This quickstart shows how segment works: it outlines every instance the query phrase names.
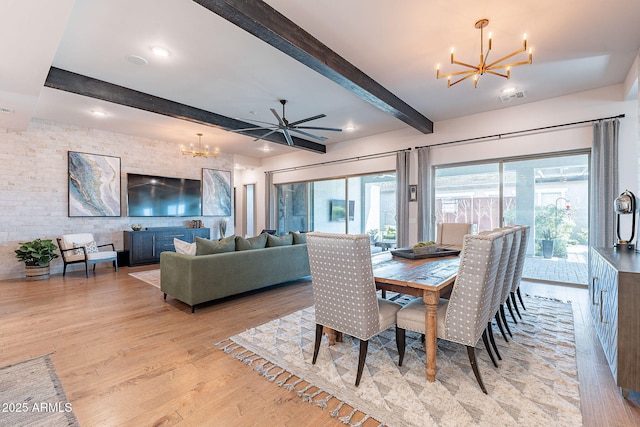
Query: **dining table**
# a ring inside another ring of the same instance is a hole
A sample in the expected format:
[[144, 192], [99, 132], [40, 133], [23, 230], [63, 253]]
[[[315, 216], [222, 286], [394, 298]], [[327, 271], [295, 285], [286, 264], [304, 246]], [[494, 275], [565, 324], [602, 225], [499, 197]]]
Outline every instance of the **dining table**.
[[437, 355], [437, 311], [441, 296], [448, 294], [451, 290], [455, 281], [460, 261], [459, 251], [441, 252], [432, 256], [414, 257], [405, 249], [399, 251], [388, 251], [377, 254], [372, 257], [373, 274], [377, 289], [382, 289], [384, 298], [387, 291], [410, 295], [423, 298], [426, 307], [425, 322], [425, 332], [426, 362], [425, 366], [427, 381], [435, 382], [437, 367], [436, 363]]

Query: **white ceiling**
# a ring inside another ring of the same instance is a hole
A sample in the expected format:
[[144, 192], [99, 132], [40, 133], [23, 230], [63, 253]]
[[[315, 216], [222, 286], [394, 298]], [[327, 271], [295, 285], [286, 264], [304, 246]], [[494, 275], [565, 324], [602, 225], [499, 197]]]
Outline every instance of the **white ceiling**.
[[[337, 127], [356, 126], [355, 132], [319, 132], [330, 144], [407, 127], [407, 125], [191, 0], [55, 0], [4, 0], [0, 6], [0, 56], [0, 107], [14, 112], [0, 114], [0, 127], [24, 131], [33, 117], [163, 140], [174, 144], [197, 143], [196, 133], [204, 133], [203, 141], [225, 152], [260, 158], [297, 150], [280, 144], [253, 141], [251, 137], [44, 87], [48, 71], [53, 66], [233, 118], [274, 122], [270, 107], [282, 112], [278, 99], [287, 99], [287, 117], [290, 122], [325, 112], [327, 117], [308, 123], [313, 126]], [[515, 1], [493, 0], [400, 0], [328, 0], [318, 1], [270, 0], [266, 2], [433, 122], [616, 84], [623, 82], [640, 48], [640, 0], [523, 0]], [[514, 68], [510, 80], [483, 75], [476, 90], [469, 80], [447, 89], [446, 80], [435, 80], [435, 67], [439, 62], [444, 72], [459, 70], [448, 63], [450, 48], [454, 45], [457, 59], [477, 64], [480, 34], [473, 24], [482, 17], [491, 20], [486, 30], [493, 33], [493, 59], [520, 48], [523, 33], [527, 33], [529, 46], [533, 48], [533, 64]], [[526, 92], [526, 98], [505, 104], [499, 100], [500, 91], [509, 85]], [[160, 45], [172, 52], [168, 58], [154, 57], [149, 48]], [[135, 65], [126, 59], [127, 54], [147, 58], [148, 65]], [[90, 110], [104, 111], [108, 116], [97, 119]], [[271, 152], [261, 151], [267, 145]]]

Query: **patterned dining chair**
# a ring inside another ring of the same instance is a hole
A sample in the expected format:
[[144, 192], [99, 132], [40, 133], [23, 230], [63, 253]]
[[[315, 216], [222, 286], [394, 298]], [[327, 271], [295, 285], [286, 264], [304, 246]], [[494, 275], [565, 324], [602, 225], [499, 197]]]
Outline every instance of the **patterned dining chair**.
[[500, 314], [510, 335], [511, 335], [506, 319], [505, 310], [506, 305], [513, 320], [517, 325], [517, 321], [510, 303], [511, 302], [510, 297], [512, 287], [514, 279], [515, 270], [517, 263], [519, 250], [521, 245], [521, 229], [518, 227], [504, 227], [497, 230], [505, 230], [512, 233], [512, 242], [508, 258], [507, 270], [505, 275], [501, 299]]
[[[402, 305], [378, 297], [374, 280], [371, 260], [370, 239], [368, 235], [347, 235], [312, 232], [306, 234], [315, 307], [316, 325], [315, 343], [312, 363], [315, 364], [322, 339], [323, 326], [359, 339], [359, 357], [355, 385], [359, 386], [365, 363], [368, 346], [368, 340], [379, 333], [396, 324], [396, 315]], [[404, 336], [404, 331], [396, 327], [396, 341], [400, 353], [399, 336]]]
[[[437, 312], [437, 334], [438, 338], [465, 345], [470, 363], [476, 379], [482, 391], [487, 393], [478, 368], [475, 351], [475, 347], [481, 337], [487, 347], [486, 327], [491, 315], [491, 302], [502, 251], [503, 234], [498, 232], [481, 235], [464, 235], [459, 271], [449, 300], [441, 299]], [[401, 309], [397, 315], [398, 328], [406, 329], [425, 334], [425, 316], [426, 308], [422, 298], [416, 298]], [[401, 349], [399, 363], [403, 365], [405, 338], [401, 336], [399, 345]]]
[[468, 234], [472, 234], [473, 228], [473, 224], [467, 223], [441, 223], [437, 225], [436, 237], [438, 246], [449, 248], [461, 249], [464, 236]]
[[523, 273], [526, 253], [530, 232], [530, 225], [519, 225], [521, 232], [520, 246], [516, 263], [513, 281], [511, 291], [511, 300], [518, 315], [521, 317], [516, 301], [516, 294], [523, 309], [526, 310], [523, 301], [520, 290], [520, 285]]

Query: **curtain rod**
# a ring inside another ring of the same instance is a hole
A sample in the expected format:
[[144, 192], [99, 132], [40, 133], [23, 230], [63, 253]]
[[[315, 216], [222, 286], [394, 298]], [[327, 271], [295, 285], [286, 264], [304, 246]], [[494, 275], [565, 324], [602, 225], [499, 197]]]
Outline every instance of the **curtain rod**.
[[410, 151], [411, 147], [407, 149], [404, 149], [385, 152], [342, 159], [300, 166], [269, 171], [265, 171], [265, 174], [270, 173], [276, 173], [287, 172], [316, 167], [349, 162], [375, 158], [384, 157], [401, 152]]
[[624, 118], [626, 114], [621, 114], [614, 116], [601, 118], [582, 121], [542, 127], [504, 133], [485, 136], [478, 137], [445, 142], [429, 145], [415, 147], [415, 149], [445, 145], [458, 143], [476, 141], [494, 138], [500, 139], [504, 137], [520, 134], [539, 131], [552, 129], [562, 127], [591, 123], [599, 121], [617, 118]]

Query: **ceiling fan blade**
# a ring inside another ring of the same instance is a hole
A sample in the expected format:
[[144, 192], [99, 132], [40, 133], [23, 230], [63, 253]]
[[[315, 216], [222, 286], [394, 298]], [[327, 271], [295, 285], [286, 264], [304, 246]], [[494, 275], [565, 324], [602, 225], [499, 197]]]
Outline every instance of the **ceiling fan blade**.
[[263, 139], [274, 133], [278, 131], [278, 129], [274, 129], [253, 140], [253, 142]]
[[293, 146], [294, 144], [292, 139], [291, 136], [286, 128], [285, 127], [282, 131], [289, 146]]
[[285, 126], [285, 124], [278, 114], [275, 110], [276, 109], [270, 108], [271, 111], [278, 121], [279, 125], [283, 127]]
[[343, 129], [336, 128], [320, 127], [304, 126], [295, 127], [298, 129], [320, 130], [333, 131], [341, 132], [342, 130]]
[[328, 138], [325, 137], [314, 135], [307, 132], [302, 131], [298, 129], [294, 128], [295, 129], [290, 129], [290, 131], [299, 133], [300, 134], [307, 136], [320, 141], [324, 141]]
[[258, 126], [256, 127], [247, 128], [237, 129], [228, 130], [231, 132], [239, 132], [255, 130], [260, 130], [277, 129], [277, 126], [266, 127], [262, 127]]
[[266, 124], [266, 125], [277, 126], [277, 124], [269, 122], [257, 120], [255, 119], [249, 119], [239, 118], [236, 120], [240, 120], [244, 122], [248, 122], [251, 124], [252, 122]]
[[294, 126], [298, 124], [314, 120], [325, 117], [327, 116], [325, 114], [321, 114], [315, 116], [309, 117], [305, 119], [299, 120], [289, 124], [290, 126]]

